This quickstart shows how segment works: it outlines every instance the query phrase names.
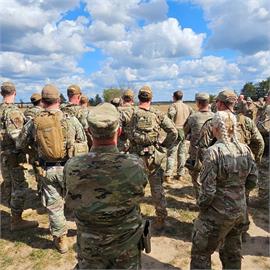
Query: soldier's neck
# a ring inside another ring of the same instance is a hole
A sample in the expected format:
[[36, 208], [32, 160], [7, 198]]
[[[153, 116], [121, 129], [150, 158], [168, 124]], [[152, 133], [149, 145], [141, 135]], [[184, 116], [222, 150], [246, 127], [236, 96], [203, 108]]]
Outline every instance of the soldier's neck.
[[140, 102], [139, 104], [139, 108], [140, 108], [144, 109], [149, 110], [151, 105], [151, 102]]
[[13, 104], [14, 102], [14, 96], [7, 96], [3, 98], [3, 103], [9, 104]]

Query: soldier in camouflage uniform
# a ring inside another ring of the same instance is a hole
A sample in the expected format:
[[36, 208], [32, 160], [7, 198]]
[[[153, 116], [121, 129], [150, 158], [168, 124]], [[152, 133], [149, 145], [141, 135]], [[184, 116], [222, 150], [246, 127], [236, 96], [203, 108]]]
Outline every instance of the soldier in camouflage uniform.
[[11, 230], [21, 230], [29, 228], [33, 228], [38, 226], [38, 222], [23, 220], [22, 215], [28, 184], [26, 180], [26, 170], [23, 165], [26, 161], [25, 153], [16, 150], [15, 142], [23, 127], [25, 117], [18, 107], [13, 104], [16, 94], [15, 84], [8, 82], [4, 82], [1, 87], [1, 94], [3, 97], [3, 102], [0, 106], [1, 128], [0, 132], [1, 156], [1, 171], [3, 179], [3, 184], [4, 190], [0, 190], [6, 194], [8, 203], [10, 202], [11, 212]]
[[[130, 141], [130, 148], [128, 152], [138, 154], [143, 159], [147, 167], [151, 193], [156, 210], [157, 219], [154, 224], [155, 229], [163, 229], [167, 215], [166, 204], [166, 200], [162, 184], [163, 172], [162, 164], [166, 157], [165, 157], [160, 146], [169, 148], [176, 140], [178, 135], [176, 127], [168, 117], [159, 111], [151, 107], [152, 91], [149, 86], [143, 86], [140, 90], [138, 95], [139, 101], [139, 106], [129, 108], [129, 109], [122, 112], [121, 117], [122, 127], [128, 127], [127, 133], [130, 133], [128, 137]], [[162, 128], [167, 134], [167, 135], [164, 141], [160, 144], [159, 135]]]
[[244, 115], [248, 117], [252, 120], [255, 120], [256, 108], [254, 104], [252, 99], [249, 96], [246, 101], [246, 112], [245, 110]]
[[[59, 109], [60, 101], [60, 94], [57, 88], [52, 85], [46, 85], [42, 91], [42, 102], [45, 110], [38, 116], [28, 122], [24, 127], [17, 142], [17, 148], [25, 148], [29, 145], [35, 143], [38, 148], [39, 163], [42, 168], [42, 176], [40, 177], [42, 184], [42, 204], [46, 207], [49, 217], [50, 225], [50, 229], [54, 239], [54, 244], [60, 253], [64, 253], [68, 251], [66, 240], [66, 220], [64, 214], [64, 202], [63, 198], [64, 194], [63, 169], [67, 160], [78, 152], [78, 147], [86, 147], [84, 153], [88, 151], [86, 137], [82, 126], [76, 117], [66, 115]], [[56, 158], [55, 154], [56, 150], [60, 150], [61, 158]], [[43, 135], [42, 139], [39, 139], [42, 132]], [[44, 129], [40, 130], [43, 125]]]
[[241, 238], [242, 228], [247, 209], [245, 193], [247, 189], [249, 191], [256, 186], [257, 176], [257, 168], [250, 149], [244, 144], [240, 143], [237, 138], [237, 122], [235, 117], [230, 111], [218, 111], [212, 119], [213, 133], [217, 140], [215, 144], [209, 148], [205, 153], [200, 180], [202, 184], [197, 202], [200, 209], [199, 215], [195, 222], [192, 237], [191, 262], [190, 269], [211, 269], [211, 256], [219, 245], [222, 244], [219, 250], [220, 258], [222, 262], [223, 269], [241, 269]]
[[180, 179], [184, 174], [184, 169], [186, 160], [185, 139], [183, 127], [188, 117], [192, 114], [193, 110], [187, 105], [182, 102], [183, 92], [181, 91], [175, 91], [173, 97], [174, 103], [169, 107], [168, 112], [168, 117], [174, 122], [179, 134], [178, 139], [174, 146], [168, 149], [167, 158], [167, 164], [165, 174], [165, 181], [170, 183], [173, 176], [175, 162], [177, 162], [177, 173], [176, 178]]
[[265, 144], [265, 150], [262, 159], [261, 163], [259, 165], [259, 179], [258, 184], [259, 188], [258, 193], [258, 198], [250, 203], [251, 206], [261, 207], [269, 209], [269, 203], [270, 175], [270, 171], [269, 156], [270, 148], [269, 144], [270, 136], [270, 91], [266, 99], [266, 103], [264, 109], [261, 114], [257, 124], [258, 128], [262, 134]]
[[[264, 142], [262, 137], [254, 122], [249, 118], [245, 116], [241, 112], [237, 116], [237, 129], [238, 133], [239, 141], [248, 145], [251, 149], [254, 155], [255, 161], [259, 164], [261, 160], [264, 150]], [[212, 131], [212, 119], [209, 119], [203, 126], [200, 132], [200, 135], [197, 143], [198, 147], [197, 158], [196, 162], [199, 169], [206, 150], [209, 147], [215, 143], [215, 140]], [[228, 90], [224, 90], [219, 93], [217, 99], [217, 107], [218, 111], [224, 111], [233, 112], [237, 98], [236, 94], [232, 91]], [[243, 227], [243, 240], [245, 240], [246, 233], [248, 230], [250, 222], [249, 223], [248, 213], [246, 213], [246, 221]], [[247, 201], [249, 196], [247, 193]]]
[[198, 93], [195, 97], [197, 108], [198, 106], [198, 112], [191, 114], [185, 123], [184, 128], [185, 136], [188, 136], [190, 141], [189, 155], [189, 159], [187, 160], [187, 164], [189, 168], [192, 179], [194, 191], [196, 198], [198, 197], [199, 184], [197, 180], [199, 171], [195, 166], [196, 157], [197, 151], [197, 142], [200, 132], [201, 128], [205, 122], [209, 119], [213, 117], [214, 113], [209, 110], [209, 94], [205, 93]]
[[30, 99], [32, 104], [33, 104], [33, 107], [28, 108], [24, 113], [25, 116], [27, 121], [34, 118], [37, 115], [42, 111], [43, 111], [41, 99], [42, 99], [41, 94], [37, 93], [34, 93], [31, 97]]
[[67, 192], [66, 201], [67, 207], [73, 210], [76, 218], [77, 230], [77, 256], [78, 260], [77, 269], [139, 269], [141, 264], [141, 258], [138, 246], [142, 234], [143, 226], [143, 222], [140, 210], [139, 203], [143, 196], [144, 192], [144, 188], [147, 182], [147, 177], [143, 162], [136, 155], [120, 153], [117, 147], [117, 137], [119, 133], [119, 114], [115, 108], [109, 103], [105, 103], [94, 108], [88, 118], [88, 122], [91, 133], [93, 137], [93, 146], [88, 155], [73, 158], [65, 165], [64, 174]]

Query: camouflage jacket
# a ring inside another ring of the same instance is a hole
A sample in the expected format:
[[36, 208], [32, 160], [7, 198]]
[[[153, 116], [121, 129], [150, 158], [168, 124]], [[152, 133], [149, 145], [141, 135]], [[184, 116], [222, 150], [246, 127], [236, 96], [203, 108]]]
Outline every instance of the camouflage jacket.
[[[64, 181], [66, 185], [66, 204], [69, 209], [73, 210], [76, 217], [77, 229], [86, 238], [79, 240], [85, 243], [78, 252], [91, 252], [92, 249], [99, 250], [103, 255], [112, 254], [119, 255], [122, 251], [133, 245], [137, 245], [142, 233], [142, 218], [140, 213], [139, 204], [144, 194], [144, 188], [147, 182], [147, 178], [143, 162], [137, 156], [129, 154], [121, 154], [115, 146], [99, 146], [91, 149], [88, 155], [72, 158], [66, 164], [64, 170]], [[91, 246], [91, 250], [87, 250], [86, 245]]]
[[[131, 107], [121, 112], [121, 120], [120, 118], [121, 125], [125, 133], [125, 127], [129, 127], [127, 129], [129, 134], [128, 138], [131, 144], [130, 151], [137, 154], [142, 155], [146, 148], [150, 148], [154, 151], [156, 147], [160, 144], [163, 146], [168, 148], [172, 146], [176, 140], [178, 136], [178, 132], [173, 122], [164, 114], [158, 110], [152, 107], [150, 109], [146, 109], [138, 107]], [[160, 141], [160, 133], [162, 129], [167, 133], [165, 138], [161, 144]]]
[[[86, 143], [87, 139], [84, 131], [82, 126], [76, 117], [63, 114], [63, 120], [61, 120], [66, 122], [66, 126], [68, 130], [65, 132], [67, 135], [65, 143], [64, 141], [65, 148], [68, 152], [72, 152], [76, 143]], [[30, 145], [35, 145], [35, 148], [38, 149], [38, 156], [41, 160], [42, 158], [42, 152], [39, 146], [36, 142], [36, 129], [33, 118], [31, 120], [27, 122], [23, 128], [21, 133], [17, 140], [16, 141], [16, 147], [19, 149], [26, 149]], [[54, 111], [60, 111], [58, 110], [51, 110]], [[46, 110], [43, 111], [46, 112]]]
[[260, 117], [259, 117], [257, 125], [260, 131], [265, 135], [269, 136], [270, 130], [270, 103], [269, 105], [265, 105], [264, 108], [261, 113]]
[[218, 212], [226, 218], [236, 218], [244, 214], [246, 210], [246, 203], [245, 190], [251, 191], [256, 185], [258, 172], [252, 153], [246, 145], [242, 144], [241, 145], [243, 152], [242, 154], [233, 142], [226, 145], [218, 140], [214, 145], [209, 148], [205, 153], [202, 170], [200, 176], [201, 187], [197, 203], [202, 211], [210, 207], [214, 208]]
[[6, 149], [15, 150], [15, 141], [19, 135], [23, 127], [25, 121], [25, 117], [21, 111], [17, 106], [13, 104], [1, 103], [0, 106], [0, 133], [1, 149], [4, 150]]
[[36, 116], [42, 111], [43, 111], [43, 108], [38, 106], [34, 106], [30, 108], [29, 107], [26, 111], [25, 109], [24, 116], [26, 117], [26, 121], [28, 121]]
[[199, 111], [195, 113], [191, 115], [190, 115], [185, 124], [184, 127], [185, 136], [191, 135], [190, 136], [190, 146], [189, 150], [190, 156], [191, 159], [195, 160], [196, 156], [197, 148], [197, 141], [199, 137], [201, 128], [203, 125], [208, 119], [213, 117], [214, 113], [210, 111]]
[[[263, 138], [255, 124], [251, 119], [241, 114], [237, 115], [238, 128], [239, 138], [240, 142], [248, 145], [251, 149], [255, 157], [255, 159], [258, 163], [260, 161], [264, 151], [264, 142]], [[201, 161], [207, 148], [214, 144], [216, 140], [215, 139], [212, 133], [211, 118], [202, 126], [197, 144], [198, 147], [197, 158]]]

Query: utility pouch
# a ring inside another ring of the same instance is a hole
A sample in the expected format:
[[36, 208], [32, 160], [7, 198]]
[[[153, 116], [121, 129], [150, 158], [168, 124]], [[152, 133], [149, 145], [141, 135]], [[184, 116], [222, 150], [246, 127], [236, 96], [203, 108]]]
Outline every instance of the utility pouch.
[[140, 248], [143, 252], [143, 249], [147, 254], [151, 252], [151, 224], [149, 220], [146, 220], [144, 226], [143, 233], [140, 240], [139, 244]]
[[78, 156], [80, 155], [87, 154], [88, 152], [88, 146], [87, 142], [83, 142], [79, 143], [75, 143], [74, 146], [74, 156]]

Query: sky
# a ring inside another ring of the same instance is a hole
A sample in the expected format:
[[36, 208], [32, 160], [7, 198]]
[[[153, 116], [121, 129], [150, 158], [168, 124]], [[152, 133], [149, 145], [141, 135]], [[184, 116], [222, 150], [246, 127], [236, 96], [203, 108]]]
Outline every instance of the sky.
[[207, 92], [214, 95], [226, 87], [239, 92], [246, 82], [257, 82], [270, 77], [270, 0], [113, 0], [2, 0], [0, 4], [1, 47], [0, 60], [0, 81], [14, 81], [17, 89], [17, 100], [29, 101], [30, 96], [35, 92], [40, 92], [45, 84], [52, 83], [65, 95], [67, 87], [71, 84], [78, 84], [86, 96], [93, 97], [97, 94], [102, 95], [103, 89], [112, 87], [133, 89], [136, 93], [144, 85], [151, 85], [155, 101], [170, 101], [174, 91], [182, 89], [185, 100], [192, 100], [197, 92]]

